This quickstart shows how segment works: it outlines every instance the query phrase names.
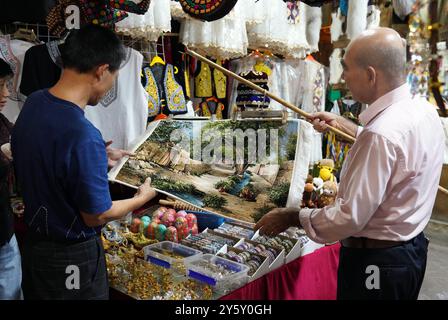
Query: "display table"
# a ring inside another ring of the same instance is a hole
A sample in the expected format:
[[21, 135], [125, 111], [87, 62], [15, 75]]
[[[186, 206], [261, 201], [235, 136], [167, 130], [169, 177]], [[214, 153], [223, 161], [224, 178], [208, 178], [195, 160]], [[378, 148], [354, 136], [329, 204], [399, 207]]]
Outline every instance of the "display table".
[[[301, 257], [275, 270], [221, 298], [221, 300], [335, 300], [337, 287], [337, 271], [339, 259], [339, 255], [340, 243], [323, 247], [311, 253]], [[115, 300], [130, 299], [130, 297], [111, 288], [110, 300]]]
[[337, 291], [337, 272], [339, 257], [340, 243], [323, 247], [307, 255], [300, 257], [293, 261], [277, 269], [221, 298], [223, 300], [335, 300]]

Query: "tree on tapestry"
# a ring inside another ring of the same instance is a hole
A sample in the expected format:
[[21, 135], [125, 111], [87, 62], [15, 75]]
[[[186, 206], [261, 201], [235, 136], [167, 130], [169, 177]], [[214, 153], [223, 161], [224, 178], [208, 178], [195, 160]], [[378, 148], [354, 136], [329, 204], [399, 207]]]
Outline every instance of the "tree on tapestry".
[[139, 146], [135, 152], [136, 156], [127, 160], [118, 172], [115, 180], [138, 187], [149, 175], [152, 179], [152, 185], [161, 192], [189, 203], [199, 208], [239, 220], [253, 222], [257, 211], [265, 207], [273, 207], [286, 202], [294, 166], [294, 159], [298, 130], [298, 121], [288, 121], [285, 125], [278, 121], [199, 121], [160, 121], [152, 132], [148, 132], [147, 138]]

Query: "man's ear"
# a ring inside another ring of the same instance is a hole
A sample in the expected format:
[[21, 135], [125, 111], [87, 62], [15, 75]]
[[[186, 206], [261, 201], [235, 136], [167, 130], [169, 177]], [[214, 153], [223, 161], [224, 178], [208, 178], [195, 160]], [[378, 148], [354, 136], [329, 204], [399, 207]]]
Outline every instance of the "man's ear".
[[377, 73], [375, 69], [373, 67], [369, 66], [367, 69], [367, 75], [369, 82], [374, 83], [376, 82], [377, 78]]
[[105, 74], [108, 70], [109, 69], [109, 65], [108, 64], [104, 64], [99, 66], [98, 66], [95, 71], [95, 78], [100, 82], [105, 75]]

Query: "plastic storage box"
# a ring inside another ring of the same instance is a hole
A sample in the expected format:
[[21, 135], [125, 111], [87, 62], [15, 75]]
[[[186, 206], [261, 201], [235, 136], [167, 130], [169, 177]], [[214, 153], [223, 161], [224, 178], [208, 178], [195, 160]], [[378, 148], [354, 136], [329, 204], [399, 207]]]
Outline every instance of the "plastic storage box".
[[187, 271], [189, 277], [207, 284], [211, 286], [214, 294], [215, 298], [222, 296], [232, 291], [241, 287], [247, 283], [249, 267], [245, 265], [217, 256], [210, 254], [206, 254], [196, 257], [186, 262]]
[[168, 241], [161, 242], [144, 247], [144, 254], [145, 260], [153, 264], [163, 267], [167, 269], [172, 269], [173, 272], [184, 275], [186, 274], [186, 262], [197, 257], [202, 255], [201, 251], [176, 243]]

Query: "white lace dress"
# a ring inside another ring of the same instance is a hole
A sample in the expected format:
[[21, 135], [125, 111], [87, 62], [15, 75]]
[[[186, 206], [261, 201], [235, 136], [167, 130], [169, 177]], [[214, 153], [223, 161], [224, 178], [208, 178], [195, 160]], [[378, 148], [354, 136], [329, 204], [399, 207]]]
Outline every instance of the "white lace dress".
[[306, 9], [307, 5], [302, 2], [298, 2], [299, 10], [295, 22], [288, 22], [288, 9], [287, 4], [282, 1], [271, 1], [265, 4], [265, 8], [267, 11], [267, 17], [262, 23], [248, 26], [248, 34], [250, 46], [254, 48], [259, 48], [268, 47], [274, 53], [280, 54], [286, 57], [299, 58], [305, 57], [310, 48], [306, 36], [306, 28], [307, 24], [306, 13]]
[[231, 59], [241, 57], [247, 55], [248, 41], [245, 17], [245, 9], [246, 5], [243, 1], [239, 1], [228, 15], [218, 20], [207, 22], [189, 18], [183, 19], [180, 31], [180, 42], [190, 48], [208, 56], [224, 59]]
[[[171, 0], [152, 0], [148, 10], [144, 15], [140, 15], [129, 13], [129, 16], [116, 24], [117, 32], [134, 38], [146, 39], [150, 41], [156, 41], [165, 32], [171, 32]], [[139, 0], [132, 0], [138, 4]]]

